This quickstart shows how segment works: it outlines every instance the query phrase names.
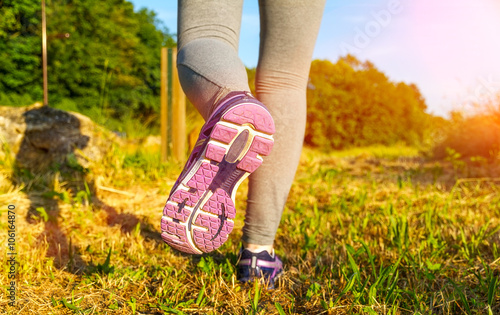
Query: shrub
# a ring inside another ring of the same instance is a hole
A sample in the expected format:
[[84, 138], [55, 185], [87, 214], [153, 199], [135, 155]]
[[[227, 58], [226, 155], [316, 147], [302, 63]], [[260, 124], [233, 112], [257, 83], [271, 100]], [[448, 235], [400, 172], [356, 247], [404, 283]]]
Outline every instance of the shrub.
[[493, 103], [483, 106], [483, 110], [471, 115], [467, 115], [463, 113], [455, 112], [451, 114], [450, 124], [446, 129], [444, 139], [434, 147], [434, 156], [437, 158], [445, 158], [451, 150], [460, 154], [461, 158], [465, 158], [482, 157], [492, 161], [496, 160], [500, 158], [500, 97]]

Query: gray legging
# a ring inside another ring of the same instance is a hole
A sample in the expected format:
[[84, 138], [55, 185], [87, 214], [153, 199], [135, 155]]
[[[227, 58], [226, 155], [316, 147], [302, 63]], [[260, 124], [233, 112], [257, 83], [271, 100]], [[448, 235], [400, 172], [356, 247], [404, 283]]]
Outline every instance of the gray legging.
[[[322, 16], [325, 0], [259, 0], [261, 30], [259, 56], [255, 83], [257, 98], [268, 107], [276, 124], [275, 142], [273, 150], [263, 163], [249, 178], [248, 202], [242, 240], [250, 244], [272, 245], [279, 225], [283, 209], [297, 169], [303, 142], [306, 120], [306, 88], [312, 55]], [[178, 0], [178, 49], [177, 66], [182, 87], [188, 98], [198, 110], [205, 120], [209, 117], [217, 101], [231, 91], [249, 91], [248, 78], [243, 64], [237, 55], [242, 12], [243, 0]]]

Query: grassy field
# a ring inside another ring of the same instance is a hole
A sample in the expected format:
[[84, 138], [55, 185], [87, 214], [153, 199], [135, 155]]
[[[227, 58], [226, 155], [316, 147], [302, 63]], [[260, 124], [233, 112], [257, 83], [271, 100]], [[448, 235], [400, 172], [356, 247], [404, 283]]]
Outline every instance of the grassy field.
[[[16, 205], [16, 244], [18, 253], [16, 307], [8, 306], [8, 263], [1, 263], [0, 279], [3, 289], [0, 293], [0, 312], [12, 314], [290, 314], [500, 314], [500, 182], [497, 164], [466, 165], [455, 159], [443, 162], [427, 161], [415, 149], [402, 147], [371, 147], [327, 154], [308, 149], [304, 150], [300, 166], [282, 220], [275, 246], [284, 263], [286, 271], [278, 289], [269, 292], [258, 285], [241, 286], [236, 279], [235, 270], [245, 206], [246, 182], [238, 193], [236, 226], [227, 243], [215, 252], [201, 256], [182, 255], [166, 246], [159, 235], [161, 211], [181, 166], [174, 164], [161, 164], [155, 151], [114, 149], [101, 164], [85, 169], [74, 163], [55, 167], [39, 175], [17, 167], [14, 160], [0, 161], [0, 201], [2, 214], [0, 240], [7, 245], [7, 205]], [[5, 246], [0, 255], [2, 261], [7, 262], [7, 250]]]

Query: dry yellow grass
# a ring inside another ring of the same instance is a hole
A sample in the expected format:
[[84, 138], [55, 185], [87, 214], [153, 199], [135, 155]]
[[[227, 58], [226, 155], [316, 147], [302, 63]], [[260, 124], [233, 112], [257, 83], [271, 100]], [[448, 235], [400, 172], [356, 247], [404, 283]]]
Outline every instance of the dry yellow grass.
[[[148, 153], [117, 148], [100, 163], [92, 166], [87, 172], [64, 166], [41, 173], [31, 173], [15, 167], [15, 161], [7, 159], [0, 166], [0, 200], [2, 215], [0, 241], [7, 243], [7, 205], [16, 205], [17, 285], [15, 307], [8, 306], [8, 264], [2, 264], [0, 279], [5, 289], [0, 292], [0, 312], [12, 314], [153, 314], [174, 313], [213, 314], [277, 314], [281, 311], [292, 314], [349, 314], [355, 312], [370, 314], [451, 314], [488, 312], [500, 313], [500, 291], [494, 287], [492, 300], [488, 300], [489, 284], [500, 272], [500, 184], [491, 172], [489, 178], [455, 181], [459, 177], [483, 171], [471, 168], [462, 172], [439, 162], [426, 162], [412, 150], [366, 149], [355, 153], [321, 154], [313, 150], [305, 150], [277, 238], [276, 246], [285, 263], [286, 273], [278, 290], [268, 291], [251, 286], [242, 286], [236, 281], [235, 269], [245, 205], [246, 183], [238, 192], [236, 228], [225, 245], [213, 253], [201, 256], [191, 256], [178, 253], [164, 244], [159, 234], [161, 211], [181, 166], [174, 163], [162, 165], [153, 149]], [[6, 262], [8, 250], [0, 252], [0, 259]], [[394, 268], [387, 271], [388, 279], [381, 276], [386, 267]], [[401, 151], [412, 156], [398, 157]]]

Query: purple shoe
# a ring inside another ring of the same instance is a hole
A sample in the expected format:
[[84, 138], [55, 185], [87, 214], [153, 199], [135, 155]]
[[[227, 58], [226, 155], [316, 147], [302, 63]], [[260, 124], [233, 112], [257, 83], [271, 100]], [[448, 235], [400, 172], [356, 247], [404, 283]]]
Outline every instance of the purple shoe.
[[177, 250], [188, 253], [199, 254], [215, 250], [225, 242], [234, 225], [235, 211], [234, 201], [237, 188], [246, 177], [260, 166], [262, 162], [261, 156], [268, 156], [273, 145], [274, 122], [267, 108], [248, 92], [232, 92], [220, 100], [219, 104], [201, 130], [198, 140], [182, 172], [173, 187], [164, 209], [161, 224], [163, 240]]
[[258, 253], [254, 253], [246, 249], [241, 249], [239, 254], [238, 269], [238, 280], [243, 283], [250, 282], [260, 278], [268, 285], [268, 289], [274, 289], [276, 280], [281, 276], [283, 272], [282, 263], [278, 256], [274, 253], [271, 255], [265, 250]]

